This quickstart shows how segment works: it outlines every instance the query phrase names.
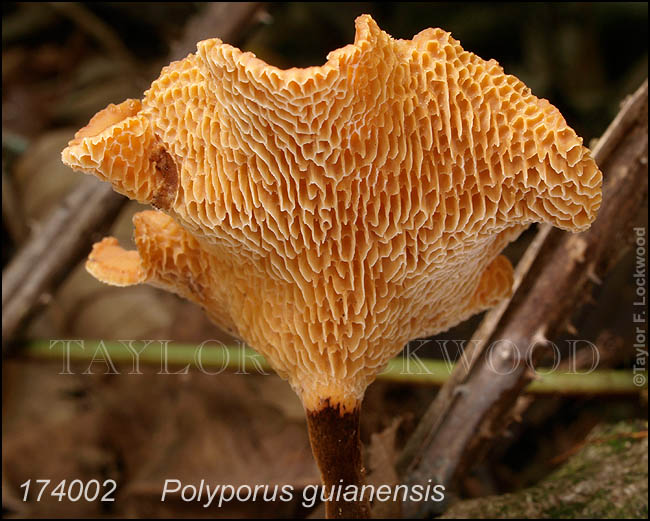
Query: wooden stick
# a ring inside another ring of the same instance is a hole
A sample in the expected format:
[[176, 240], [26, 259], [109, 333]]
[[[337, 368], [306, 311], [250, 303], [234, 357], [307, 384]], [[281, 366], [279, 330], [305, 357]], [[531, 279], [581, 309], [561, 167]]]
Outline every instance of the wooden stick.
[[2, 303], [2, 353], [6, 354], [8, 344], [23, 321], [27, 319], [42, 300], [41, 296], [51, 291], [65, 278], [71, 267], [77, 264], [81, 258], [87, 254], [97, 232], [102, 226], [106, 228], [115, 218], [126, 199], [115, 193], [110, 185], [87, 178], [44, 220], [44, 225], [39, 232], [30, 238], [22, 249], [17, 253], [3, 272]]
[[[32, 340], [20, 346], [20, 356], [36, 361], [54, 361], [66, 367], [70, 364], [79, 368], [88, 368], [100, 348], [113, 365], [123, 374], [133, 374], [139, 366], [163, 367], [166, 360], [168, 367], [191, 368], [219, 373], [223, 371], [242, 372], [246, 374], [272, 375], [274, 371], [264, 357], [249, 347], [225, 345], [203, 350], [197, 355], [198, 346], [178, 343], [155, 342], [143, 347], [136, 356], [123, 342], [88, 340]], [[612, 396], [637, 396], [648, 387], [635, 385], [633, 379], [634, 373], [629, 370], [598, 369], [582, 373], [569, 373], [539, 367], [540, 376], [528, 385], [524, 392], [531, 395]], [[441, 386], [449, 379], [451, 369], [457, 365], [440, 360], [423, 358], [418, 359], [418, 367], [424, 371], [409, 371], [402, 357], [397, 357], [389, 361], [385, 370], [378, 374], [377, 381], [414, 385]], [[647, 372], [642, 372], [641, 376], [647, 377]], [[200, 355], [200, 366], [196, 360]], [[564, 370], [572, 369], [567, 366]]]
[[[593, 283], [601, 278], [618, 261], [633, 240], [631, 225], [647, 195], [647, 81], [624, 103], [619, 113], [596, 146], [594, 155], [604, 174], [603, 201], [596, 221], [588, 231], [578, 234], [567, 234], [559, 230], [543, 227], [518, 267], [519, 285], [511, 300], [487, 315], [475, 336], [479, 342], [468, 357], [472, 362], [466, 370], [462, 363], [434, 400], [407, 444], [400, 458], [398, 469], [406, 485], [425, 484], [430, 479], [451, 489], [457, 477], [486, 451], [490, 440], [507, 426], [508, 413], [533, 376], [525, 361], [536, 359], [535, 352], [563, 328], [568, 317], [585, 302]], [[439, 504], [407, 503], [402, 506], [404, 517], [421, 517], [431, 515]]]
[[263, 2], [214, 2], [209, 4], [197, 15], [188, 21], [183, 38], [171, 45], [170, 60], [179, 60], [196, 51], [196, 43], [205, 39], [219, 37], [223, 42], [237, 46], [240, 42], [241, 36], [255, 19], [255, 15], [262, 6]]
[[28, 234], [28, 227], [24, 216], [24, 212], [17, 195], [13, 181], [6, 173], [3, 160], [2, 169], [2, 215], [3, 221], [14, 245], [20, 245], [24, 240]]

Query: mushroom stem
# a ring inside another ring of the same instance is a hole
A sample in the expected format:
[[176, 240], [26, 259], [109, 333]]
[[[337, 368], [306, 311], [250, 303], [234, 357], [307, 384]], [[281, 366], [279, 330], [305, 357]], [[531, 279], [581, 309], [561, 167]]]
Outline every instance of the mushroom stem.
[[[337, 406], [330, 406], [329, 401], [325, 407], [317, 411], [307, 410], [307, 419], [310, 441], [313, 453], [320, 470], [324, 487], [324, 496], [326, 500], [326, 515], [327, 519], [340, 518], [370, 518], [369, 502], [363, 496], [363, 488], [364, 483], [360, 435], [360, 408], [358, 404], [351, 412], [344, 412]], [[346, 501], [344, 497], [347, 490], [349, 495], [358, 496], [356, 501]]]

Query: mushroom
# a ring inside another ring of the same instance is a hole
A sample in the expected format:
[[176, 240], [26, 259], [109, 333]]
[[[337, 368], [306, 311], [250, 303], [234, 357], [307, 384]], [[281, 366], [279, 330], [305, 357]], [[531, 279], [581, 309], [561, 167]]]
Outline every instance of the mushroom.
[[[500, 251], [532, 222], [545, 222], [572, 232], [588, 229], [601, 203], [601, 173], [582, 141], [548, 101], [536, 98], [520, 80], [505, 73], [495, 60], [486, 61], [469, 52], [442, 29], [426, 29], [410, 40], [395, 40], [380, 29], [369, 15], [357, 17], [355, 43], [331, 52], [324, 66], [281, 70], [214, 38], [197, 43], [197, 52], [164, 68], [141, 101], [131, 100], [105, 108], [80, 130], [61, 155], [65, 164], [110, 182], [116, 191], [163, 211], [145, 211], [134, 216], [136, 251], [125, 251], [110, 237], [95, 245], [87, 263], [88, 272], [108, 284], [127, 285], [146, 282], [169, 290], [201, 305], [215, 322], [262, 353], [278, 374], [287, 379], [304, 404], [313, 451], [326, 487], [358, 485], [363, 482], [359, 434], [359, 409], [366, 387], [410, 339], [436, 334], [497, 303], [511, 292], [512, 266]], [[327, 517], [361, 517], [369, 515], [368, 501], [333, 500], [327, 503]]]

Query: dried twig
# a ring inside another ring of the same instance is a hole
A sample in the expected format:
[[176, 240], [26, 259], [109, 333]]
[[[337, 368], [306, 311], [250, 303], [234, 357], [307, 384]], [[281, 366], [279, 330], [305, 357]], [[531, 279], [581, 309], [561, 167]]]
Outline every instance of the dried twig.
[[2, 350], [6, 353], [7, 343], [13, 336], [17, 329], [39, 303], [41, 296], [51, 290], [65, 277], [71, 266], [75, 265], [87, 252], [93, 238], [93, 234], [103, 225], [112, 222], [117, 215], [125, 199], [112, 191], [112, 187], [88, 178], [66, 197], [62, 205], [56, 208], [44, 222], [42, 229], [26, 243], [3, 272], [2, 303]]
[[254, 19], [254, 14], [262, 7], [262, 2], [216, 2], [210, 4], [198, 15], [194, 17], [187, 23], [183, 39], [172, 44], [170, 55], [171, 60], [179, 60], [196, 50], [196, 42], [205, 39], [218, 37], [223, 41], [232, 45], [237, 45], [239, 37]]
[[17, 196], [13, 182], [6, 173], [3, 160], [2, 169], [2, 215], [3, 221], [14, 244], [20, 244], [28, 234], [28, 228], [24, 217], [24, 213]]
[[[64, 364], [73, 363], [91, 365], [104, 357], [117, 367], [122, 364], [128, 368], [124, 371], [136, 371], [138, 365], [189, 367], [215, 374], [224, 371], [235, 371], [242, 373], [272, 374], [272, 368], [262, 355], [248, 347], [208, 344], [204, 349], [200, 346], [161, 342], [143, 342], [133, 346], [125, 342], [109, 341], [78, 341], [72, 340], [40, 341], [36, 340], [21, 346], [21, 354], [35, 360], [56, 361]], [[596, 370], [589, 373], [564, 374], [557, 372], [544, 373], [526, 388], [526, 392], [538, 395], [562, 394], [594, 396], [599, 395], [638, 395], [643, 389], [633, 384], [631, 371], [621, 370]], [[444, 361], [431, 359], [419, 359], [414, 371], [398, 356], [390, 361], [384, 371], [378, 374], [377, 380], [396, 383], [438, 386], [448, 380], [451, 368]], [[111, 368], [103, 362], [107, 369]]]
[[[408, 443], [400, 459], [399, 470], [406, 484], [426, 484], [429, 479], [450, 487], [458, 476], [486, 450], [489, 440], [505, 428], [510, 411], [520, 394], [533, 377], [525, 361], [536, 357], [534, 351], [561, 330], [567, 319], [584, 301], [594, 281], [598, 281], [621, 257], [632, 239], [630, 224], [638, 213], [647, 193], [647, 81], [626, 102], [594, 150], [594, 155], [605, 175], [602, 204], [597, 220], [588, 231], [572, 235], [543, 226], [517, 270], [519, 286], [510, 301], [488, 314], [474, 337], [480, 341], [468, 356], [472, 362], [466, 370], [461, 365], [433, 402]], [[403, 514], [407, 517], [430, 515], [437, 506], [424, 503], [405, 503]], [[508, 342], [494, 343], [503, 338]]]

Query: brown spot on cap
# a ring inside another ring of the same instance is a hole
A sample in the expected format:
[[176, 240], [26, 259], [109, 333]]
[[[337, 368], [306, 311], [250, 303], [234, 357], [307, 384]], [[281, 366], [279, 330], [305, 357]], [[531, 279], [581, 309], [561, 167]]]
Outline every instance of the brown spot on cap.
[[166, 210], [172, 207], [178, 192], [178, 181], [177, 168], [175, 163], [170, 155], [162, 146], [158, 146], [152, 155], [151, 159], [155, 165], [156, 174], [159, 179], [154, 192], [152, 200], [152, 205], [159, 209]]

